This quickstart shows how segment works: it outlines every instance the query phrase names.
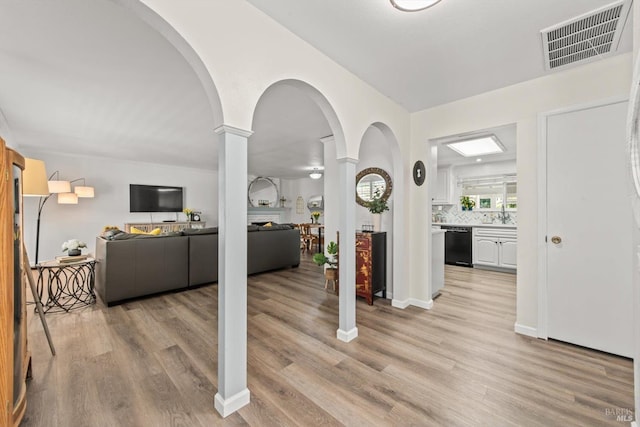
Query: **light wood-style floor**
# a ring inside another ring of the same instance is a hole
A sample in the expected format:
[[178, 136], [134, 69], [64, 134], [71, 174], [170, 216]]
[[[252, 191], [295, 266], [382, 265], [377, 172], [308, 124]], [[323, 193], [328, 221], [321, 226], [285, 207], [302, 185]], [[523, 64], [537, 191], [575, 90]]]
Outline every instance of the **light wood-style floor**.
[[22, 426], [213, 426], [217, 425], [286, 426], [346, 425], [351, 426], [622, 426], [615, 416], [633, 407], [632, 361], [558, 342], [547, 342], [515, 334], [515, 275], [447, 266], [446, 286], [431, 312], [412, 307], [402, 310], [391, 308], [389, 301], [377, 299], [372, 307], [358, 299], [357, 308], [358, 339], [348, 344], [336, 340], [338, 297], [325, 291], [321, 270], [306, 258], [300, 268], [259, 275], [249, 278], [248, 303], [248, 379], [252, 403], [223, 420], [212, 407], [217, 382], [216, 333], [217, 285], [145, 299], [110, 308], [101, 304], [66, 314], [46, 315], [59, 355], [51, 357], [38, 316], [29, 315], [29, 343], [33, 356], [33, 379], [29, 382], [27, 413]]

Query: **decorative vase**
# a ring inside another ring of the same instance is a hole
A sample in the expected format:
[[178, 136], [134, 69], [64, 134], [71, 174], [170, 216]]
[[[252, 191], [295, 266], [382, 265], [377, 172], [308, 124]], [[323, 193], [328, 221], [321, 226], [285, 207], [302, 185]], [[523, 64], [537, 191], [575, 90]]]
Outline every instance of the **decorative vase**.
[[68, 251], [68, 255], [71, 256], [77, 256], [81, 255], [81, 250], [79, 249], [69, 249]]
[[373, 218], [373, 231], [376, 232], [380, 232], [381, 230], [381, 214], [372, 214]]

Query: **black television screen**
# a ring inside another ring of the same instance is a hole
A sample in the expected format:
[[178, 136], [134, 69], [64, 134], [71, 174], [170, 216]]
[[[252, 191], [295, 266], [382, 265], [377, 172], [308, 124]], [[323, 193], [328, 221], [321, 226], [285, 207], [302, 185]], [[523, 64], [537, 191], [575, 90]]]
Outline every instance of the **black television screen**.
[[158, 186], [130, 184], [130, 212], [181, 212], [183, 209], [183, 187]]

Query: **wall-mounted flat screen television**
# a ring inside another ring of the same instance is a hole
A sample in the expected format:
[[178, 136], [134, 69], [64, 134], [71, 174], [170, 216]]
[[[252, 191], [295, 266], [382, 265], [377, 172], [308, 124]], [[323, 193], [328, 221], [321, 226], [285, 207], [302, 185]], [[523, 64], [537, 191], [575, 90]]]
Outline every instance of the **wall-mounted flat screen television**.
[[183, 187], [160, 186], [146, 185], [130, 184], [130, 212], [181, 212], [183, 209]]

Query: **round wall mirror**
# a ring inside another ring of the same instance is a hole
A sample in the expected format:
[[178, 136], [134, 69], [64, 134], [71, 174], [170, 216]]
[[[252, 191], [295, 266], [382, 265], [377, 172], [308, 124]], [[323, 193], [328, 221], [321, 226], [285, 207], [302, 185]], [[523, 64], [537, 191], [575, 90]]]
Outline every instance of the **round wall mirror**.
[[307, 206], [310, 211], [319, 210], [323, 210], [324, 206], [324, 199], [322, 195], [314, 195], [309, 197], [307, 204]]
[[249, 206], [256, 207], [276, 207], [279, 199], [279, 194], [277, 186], [270, 178], [264, 177], [257, 177], [249, 184], [248, 191], [248, 198]]
[[368, 203], [372, 200], [379, 194], [384, 201], [389, 199], [392, 189], [392, 181], [387, 172], [379, 168], [366, 168], [357, 174], [356, 179], [356, 202], [363, 207], [367, 207]]

